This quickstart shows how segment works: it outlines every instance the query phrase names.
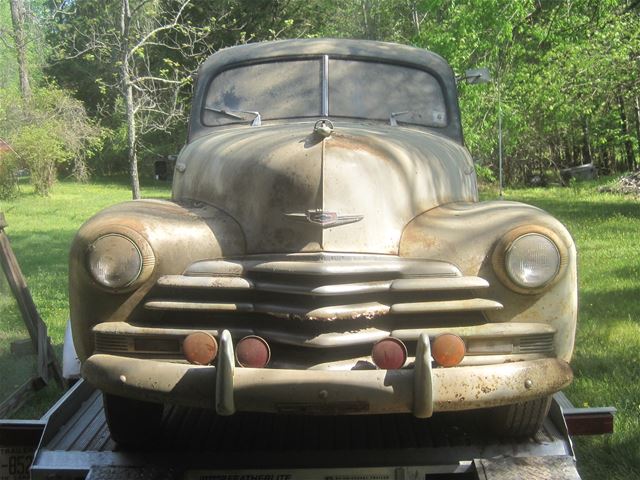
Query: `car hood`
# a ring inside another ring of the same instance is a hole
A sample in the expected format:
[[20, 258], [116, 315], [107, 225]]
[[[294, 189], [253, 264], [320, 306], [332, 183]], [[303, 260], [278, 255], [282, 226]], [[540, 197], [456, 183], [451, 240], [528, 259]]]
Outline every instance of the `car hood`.
[[441, 136], [424, 131], [399, 127], [352, 124], [337, 124], [331, 135], [325, 138], [314, 132], [313, 123], [301, 123], [229, 128], [195, 140], [184, 148], [177, 161], [173, 189], [174, 201], [189, 200], [211, 204], [225, 211], [238, 222], [246, 237], [247, 253], [323, 251], [397, 254], [403, 228], [416, 216], [437, 206], [456, 201], [477, 201], [476, 179], [472, 160], [464, 147]]

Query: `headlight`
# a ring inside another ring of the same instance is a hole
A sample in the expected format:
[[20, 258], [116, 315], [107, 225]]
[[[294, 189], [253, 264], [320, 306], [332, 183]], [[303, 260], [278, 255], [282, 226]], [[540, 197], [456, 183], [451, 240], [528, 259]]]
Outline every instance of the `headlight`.
[[137, 245], [128, 237], [118, 234], [107, 234], [98, 238], [90, 247], [88, 257], [88, 264], [89, 270], [96, 281], [103, 286], [114, 289], [124, 288], [130, 285], [140, 277], [143, 267], [143, 256]]
[[534, 289], [542, 287], [551, 282], [559, 272], [561, 259], [560, 253], [557, 246], [551, 239], [544, 235], [536, 233], [529, 233], [516, 238], [508, 248], [505, 257], [505, 269], [510, 279], [520, 287]]
[[523, 225], [505, 233], [496, 245], [492, 257], [492, 263], [495, 273], [503, 284], [510, 289], [518, 293], [531, 295], [541, 293], [555, 281], [561, 275], [567, 265], [569, 252], [566, 244], [560, 236], [548, 227], [539, 225]]

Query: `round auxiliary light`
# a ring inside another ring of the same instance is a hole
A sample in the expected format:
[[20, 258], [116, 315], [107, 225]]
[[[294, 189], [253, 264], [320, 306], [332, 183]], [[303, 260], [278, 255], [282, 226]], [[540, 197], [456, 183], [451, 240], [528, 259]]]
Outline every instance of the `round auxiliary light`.
[[555, 278], [559, 271], [561, 259], [559, 249], [551, 239], [544, 235], [536, 233], [529, 233], [516, 238], [510, 245], [505, 256], [505, 269], [510, 279], [518, 286], [532, 289], [545, 286]]
[[407, 359], [407, 351], [406, 347], [402, 341], [392, 337], [379, 340], [373, 347], [371, 355], [373, 362], [378, 368], [388, 370], [399, 369], [403, 367]]
[[210, 334], [206, 332], [196, 332], [188, 335], [183, 342], [183, 352], [185, 357], [190, 363], [198, 365], [207, 365], [213, 362], [217, 355], [218, 347], [216, 339]]
[[461, 363], [466, 353], [466, 349], [464, 341], [457, 335], [448, 333], [444, 333], [435, 338], [432, 343], [431, 348], [432, 357], [438, 365], [445, 367], [451, 367]]
[[236, 348], [236, 358], [238, 363], [241, 367], [252, 368], [264, 368], [269, 362], [271, 353], [268, 343], [261, 337], [251, 335], [253, 336], [246, 336], [237, 343]]
[[116, 289], [126, 287], [133, 283], [141, 274], [143, 263], [142, 255], [136, 244], [126, 236], [118, 234], [106, 234], [97, 239], [90, 247], [88, 257], [89, 270], [96, 281], [106, 287]]

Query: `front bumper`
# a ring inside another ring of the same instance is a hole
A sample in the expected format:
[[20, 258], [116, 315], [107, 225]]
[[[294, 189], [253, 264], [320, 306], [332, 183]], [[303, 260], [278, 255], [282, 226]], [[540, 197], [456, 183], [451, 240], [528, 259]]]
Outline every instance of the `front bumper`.
[[423, 334], [419, 339], [414, 369], [334, 371], [236, 368], [230, 333], [226, 330], [221, 336], [217, 366], [198, 366], [101, 354], [95, 354], [87, 359], [82, 368], [83, 375], [90, 383], [108, 393], [153, 401], [216, 409], [219, 415], [229, 415], [239, 411], [321, 414], [392, 413], [412, 413], [418, 417], [430, 417], [433, 412], [474, 409], [515, 403], [552, 394], [570, 384], [573, 375], [568, 363], [554, 358], [508, 363], [497, 365], [457, 367], [432, 369], [428, 337]]

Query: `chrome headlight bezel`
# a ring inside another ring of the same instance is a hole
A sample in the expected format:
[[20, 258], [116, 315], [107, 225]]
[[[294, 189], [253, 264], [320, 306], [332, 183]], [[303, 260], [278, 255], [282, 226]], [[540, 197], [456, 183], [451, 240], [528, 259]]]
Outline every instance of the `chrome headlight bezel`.
[[[530, 295], [542, 293], [553, 285], [562, 275], [568, 262], [568, 251], [566, 245], [554, 231], [546, 227], [533, 225], [526, 225], [514, 229], [506, 233], [497, 244], [492, 259], [494, 270], [500, 281], [508, 288], [518, 293]], [[519, 279], [517, 275], [509, 265], [510, 258], [518, 247], [518, 244], [522, 245], [523, 241], [528, 241], [537, 236], [548, 244], [548, 254], [555, 257], [555, 265], [550, 268], [552, 272], [547, 278], [533, 284], [528, 284], [524, 281]]]
[[[85, 264], [87, 272], [96, 285], [105, 291], [116, 292], [128, 291], [137, 287], [149, 278], [155, 266], [155, 256], [151, 247], [144, 237], [132, 229], [118, 225], [111, 228], [103, 228], [94, 236], [94, 240], [89, 243], [85, 256]], [[128, 259], [133, 262], [132, 269], [125, 281], [115, 284], [109, 281], [100, 274], [96, 266], [101, 254], [106, 255], [110, 254], [107, 242], [122, 242], [123, 248], [131, 247], [128, 253], [130, 258], [122, 258], [125, 263]]]

